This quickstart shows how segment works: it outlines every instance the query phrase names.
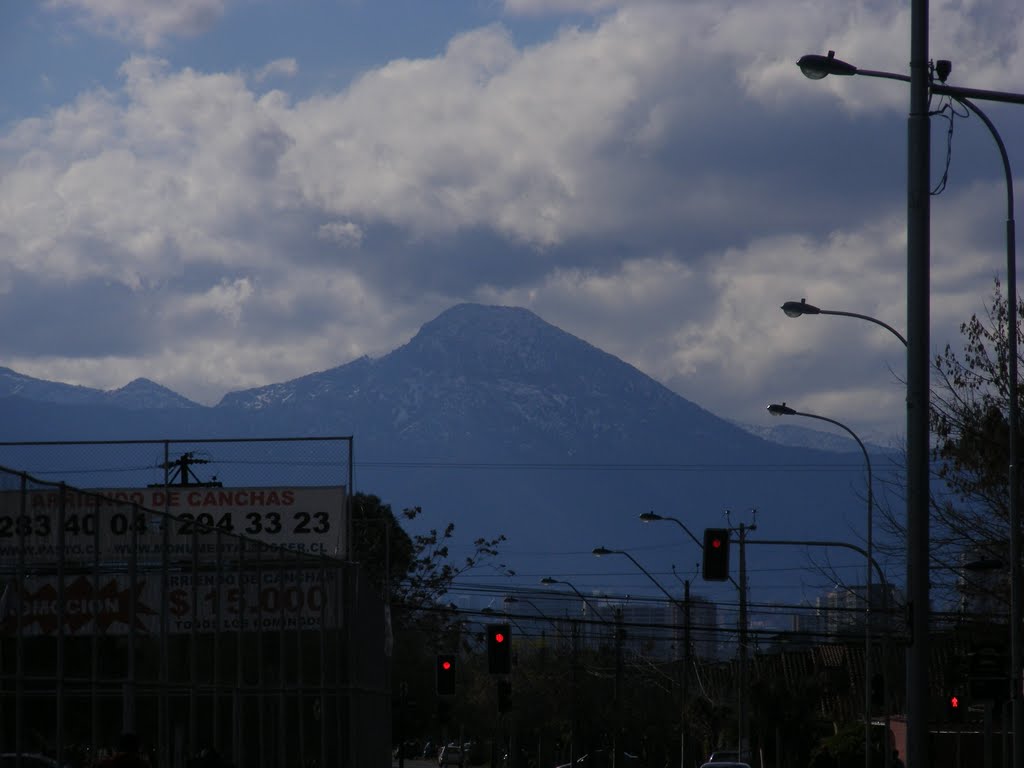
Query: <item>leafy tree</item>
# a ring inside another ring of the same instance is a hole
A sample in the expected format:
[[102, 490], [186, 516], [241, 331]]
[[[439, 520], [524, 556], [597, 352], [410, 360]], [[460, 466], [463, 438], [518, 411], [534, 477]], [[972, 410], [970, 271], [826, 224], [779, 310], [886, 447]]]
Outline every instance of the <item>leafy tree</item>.
[[[461, 645], [468, 648], [473, 639], [465, 634], [457, 610], [444, 599], [456, 578], [496, 556], [504, 536], [474, 540], [472, 553], [454, 563], [450, 549], [456, 527], [450, 523], [442, 529], [411, 535], [404, 529], [391, 507], [373, 494], [358, 493], [351, 498], [353, 558], [361, 564], [363, 575], [375, 584], [389, 605], [392, 632], [393, 730], [396, 738], [438, 736], [439, 704], [434, 693], [434, 666], [436, 653], [456, 650]], [[459, 722], [472, 712], [472, 697], [459, 697], [451, 714], [453, 722]], [[475, 688], [472, 663], [460, 669], [460, 690], [468, 692]], [[400, 513], [404, 521], [413, 522], [423, 513], [420, 507], [412, 507]]]
[[991, 557], [1006, 560], [1008, 548], [1009, 393], [1007, 328], [1012, 320], [1020, 328], [1022, 315], [1020, 305], [1012, 319], [1007, 300], [997, 279], [987, 312], [980, 316], [975, 314], [959, 328], [965, 342], [959, 353], [948, 344], [934, 362], [935, 378], [931, 399], [931, 428], [934, 439], [933, 455], [935, 471], [949, 493], [932, 497], [931, 547], [933, 563], [957, 565], [964, 553], [973, 558]]
[[[505, 539], [504, 534], [491, 539], [479, 538], [473, 542], [473, 552], [458, 563], [451, 561], [450, 546], [454, 538], [455, 525], [449, 522], [442, 530], [432, 529], [423, 534], [409, 535], [400, 524], [391, 507], [373, 494], [357, 493], [352, 498], [353, 556], [361, 564], [364, 572], [390, 600], [393, 631], [416, 631], [436, 640], [451, 639], [458, 634], [459, 626], [457, 612], [443, 600], [455, 579], [499, 554], [498, 547]], [[403, 509], [401, 517], [411, 523], [423, 513], [420, 507]]]

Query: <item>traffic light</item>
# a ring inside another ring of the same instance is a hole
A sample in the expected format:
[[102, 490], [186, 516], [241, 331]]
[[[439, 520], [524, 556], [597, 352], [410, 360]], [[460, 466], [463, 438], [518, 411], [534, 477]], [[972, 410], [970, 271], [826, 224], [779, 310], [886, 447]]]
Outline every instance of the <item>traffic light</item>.
[[497, 704], [499, 713], [505, 713], [511, 710], [512, 706], [512, 689], [511, 682], [506, 679], [499, 679], [497, 682]]
[[510, 625], [505, 623], [487, 625], [487, 639], [488, 669], [491, 674], [511, 674], [511, 640]]
[[729, 580], [729, 530], [725, 528], [709, 528], [704, 530], [703, 548], [702, 575], [705, 580], [716, 581]]
[[436, 658], [436, 691], [439, 696], [452, 696], [455, 694], [456, 658], [454, 654], [439, 654]]
[[948, 719], [952, 722], [958, 722], [962, 720], [964, 710], [966, 709], [966, 703], [962, 695], [955, 692], [947, 693], [946, 702]]

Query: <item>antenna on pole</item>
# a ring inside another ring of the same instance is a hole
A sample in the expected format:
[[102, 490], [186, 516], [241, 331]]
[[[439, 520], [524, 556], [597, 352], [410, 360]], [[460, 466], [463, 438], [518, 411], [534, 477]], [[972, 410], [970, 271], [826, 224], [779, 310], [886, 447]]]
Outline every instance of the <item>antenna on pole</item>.
[[223, 483], [217, 480], [215, 475], [210, 481], [202, 481], [192, 469], [193, 465], [210, 463], [208, 459], [198, 458], [191, 452], [185, 452], [178, 459], [165, 462], [158, 466], [169, 473], [165, 482], [152, 484], [148, 487], [160, 487], [173, 485], [207, 487], [222, 487]]

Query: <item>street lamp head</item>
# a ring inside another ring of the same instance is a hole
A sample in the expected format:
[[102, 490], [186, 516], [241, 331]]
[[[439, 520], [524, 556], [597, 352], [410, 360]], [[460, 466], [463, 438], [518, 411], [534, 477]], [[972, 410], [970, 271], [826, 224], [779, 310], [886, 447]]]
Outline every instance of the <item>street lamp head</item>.
[[795, 318], [807, 314], [813, 315], [821, 313], [821, 309], [816, 306], [808, 303], [802, 298], [799, 302], [793, 301], [787, 301], [780, 307], [788, 317]]
[[640, 513], [640, 521], [647, 522], [664, 520], [665, 518], [658, 514], [652, 511]]
[[543, 585], [553, 585], [559, 582], [551, 577], [544, 577], [539, 581]]
[[796, 415], [797, 412], [793, 409], [789, 407], [784, 402], [781, 404], [771, 404], [766, 408], [770, 414], [774, 416], [789, 415]]
[[615, 551], [602, 546], [599, 546], [593, 549], [592, 554], [598, 557], [615, 553]]
[[835, 52], [830, 50], [826, 56], [815, 54], [804, 55], [797, 61], [797, 65], [808, 79], [819, 80], [831, 75], [851, 76], [857, 74], [857, 67], [835, 58]]

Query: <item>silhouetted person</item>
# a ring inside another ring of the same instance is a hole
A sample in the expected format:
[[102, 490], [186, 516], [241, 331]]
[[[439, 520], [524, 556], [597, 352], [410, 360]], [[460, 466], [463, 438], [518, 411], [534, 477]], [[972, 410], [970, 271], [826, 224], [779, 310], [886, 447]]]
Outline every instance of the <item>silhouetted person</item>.
[[117, 752], [113, 755], [98, 763], [99, 768], [149, 768], [149, 763], [140, 755], [138, 737], [133, 733], [125, 733], [120, 736]]

